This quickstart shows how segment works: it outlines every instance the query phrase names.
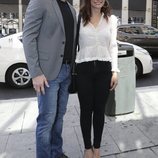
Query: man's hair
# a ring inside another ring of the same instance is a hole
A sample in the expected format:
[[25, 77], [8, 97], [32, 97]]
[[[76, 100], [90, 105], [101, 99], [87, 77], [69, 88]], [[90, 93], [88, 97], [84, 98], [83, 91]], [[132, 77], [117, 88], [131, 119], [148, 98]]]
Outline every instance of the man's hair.
[[[92, 17], [91, 12], [91, 0], [84, 0], [84, 5], [83, 3], [80, 9], [80, 13], [82, 17], [84, 26], [88, 24], [90, 21], [91, 15]], [[105, 2], [102, 8], [101, 9], [101, 13], [105, 14], [104, 15], [104, 17], [108, 22], [108, 16], [112, 15], [111, 14], [111, 7], [108, 1], [109, 0], [105, 0]]]

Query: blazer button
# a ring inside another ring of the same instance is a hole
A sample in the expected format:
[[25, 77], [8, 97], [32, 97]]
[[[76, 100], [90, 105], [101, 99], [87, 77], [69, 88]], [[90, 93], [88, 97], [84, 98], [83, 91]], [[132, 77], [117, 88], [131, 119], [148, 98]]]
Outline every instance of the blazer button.
[[63, 57], [65, 55], [61, 54], [60, 57]]
[[62, 44], [65, 44], [65, 41], [63, 41]]

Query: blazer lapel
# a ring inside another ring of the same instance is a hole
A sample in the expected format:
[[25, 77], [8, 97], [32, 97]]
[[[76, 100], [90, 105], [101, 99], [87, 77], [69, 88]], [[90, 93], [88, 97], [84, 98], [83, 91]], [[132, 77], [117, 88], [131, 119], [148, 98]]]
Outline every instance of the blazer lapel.
[[74, 24], [76, 24], [76, 14], [74, 9], [70, 3], [68, 2], [67, 2], [69, 6], [73, 16], [74, 20]]
[[65, 32], [65, 31], [63, 19], [62, 14], [60, 10], [59, 6], [56, 0], [52, 0], [53, 6], [54, 9], [57, 15], [59, 22], [61, 24], [64, 34]]

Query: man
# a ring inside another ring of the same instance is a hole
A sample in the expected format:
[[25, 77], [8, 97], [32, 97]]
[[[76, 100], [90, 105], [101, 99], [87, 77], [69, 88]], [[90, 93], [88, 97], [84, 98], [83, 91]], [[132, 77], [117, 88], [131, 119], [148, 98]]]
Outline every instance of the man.
[[25, 53], [29, 69], [33, 82], [33, 86], [37, 93], [38, 101], [39, 114], [37, 118], [36, 139], [36, 152], [37, 158], [68, 158], [64, 154], [62, 148], [62, 135], [63, 117], [66, 111], [66, 107], [68, 98], [68, 87], [70, 83], [70, 76], [71, 62], [73, 58], [74, 49], [75, 49], [74, 43], [76, 28], [76, 18], [75, 11], [69, 3], [65, 1], [61, 0], [31, 0], [29, 4], [26, 12], [24, 28], [23, 35], [23, 41]]

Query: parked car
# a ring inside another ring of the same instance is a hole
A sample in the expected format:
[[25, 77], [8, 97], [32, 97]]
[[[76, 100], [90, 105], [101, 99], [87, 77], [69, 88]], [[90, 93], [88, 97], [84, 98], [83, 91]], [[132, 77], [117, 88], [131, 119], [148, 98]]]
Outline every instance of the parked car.
[[[18, 33], [16, 34], [11, 35], [1, 38], [0, 41], [0, 82], [5, 82], [9, 85], [16, 88], [23, 88], [27, 87], [31, 85], [31, 78], [29, 72], [24, 54], [24, 52], [22, 42], [22, 33]], [[139, 47], [131, 44], [128, 45], [132, 45], [134, 47], [134, 51], [136, 62], [136, 69], [137, 75], [139, 75], [149, 73], [152, 71], [152, 60], [150, 56], [147, 51], [142, 48]], [[121, 44], [129, 44], [127, 43], [118, 41], [118, 45], [121, 46]]]
[[121, 45], [128, 45], [133, 46], [134, 51], [135, 63], [135, 67], [136, 77], [139, 77], [143, 75], [143, 74], [147, 74], [152, 72], [153, 68], [153, 62], [151, 57], [148, 51], [136, 45], [130, 43], [118, 41], [118, 47], [121, 47]]
[[16, 34], [15, 34], [1, 38], [0, 39], [0, 82], [5, 82], [11, 86], [14, 87], [19, 88], [23, 88], [27, 87], [31, 85], [31, 80], [30, 76], [26, 62], [24, 54], [23, 46], [21, 41], [20, 41], [22, 34], [23, 33], [18, 33]]
[[145, 49], [152, 55], [158, 55], [158, 29], [155, 28], [151, 26], [143, 24], [127, 24], [125, 25], [119, 25], [118, 28], [118, 40], [131, 43], [140, 46]]

